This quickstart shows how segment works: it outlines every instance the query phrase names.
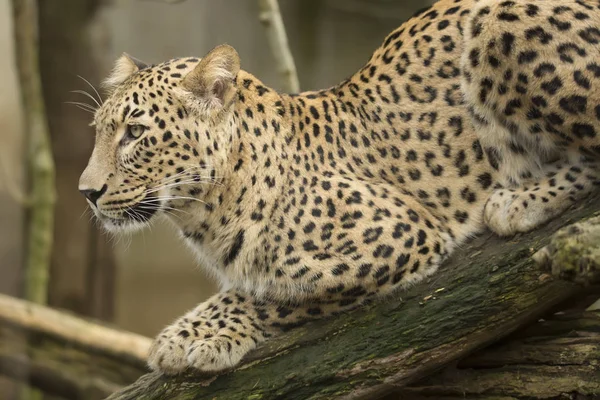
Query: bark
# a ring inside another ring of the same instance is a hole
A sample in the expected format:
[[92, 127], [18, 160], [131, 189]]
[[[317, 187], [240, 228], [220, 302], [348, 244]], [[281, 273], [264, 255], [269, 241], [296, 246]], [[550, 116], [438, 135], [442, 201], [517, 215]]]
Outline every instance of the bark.
[[112, 329], [71, 315], [18, 299], [0, 295], [0, 374], [19, 380], [24, 381], [48, 394], [52, 394], [73, 400], [88, 400], [101, 399], [135, 379], [144, 373], [146, 354], [150, 344], [150, 339], [137, 335]]
[[564, 225], [588, 219], [600, 210], [600, 202], [596, 195], [541, 229], [506, 240], [487, 234], [466, 245], [432, 278], [384, 303], [324, 321], [315, 322], [268, 343], [248, 357], [243, 365], [233, 372], [215, 377], [205, 377], [190, 375], [167, 377], [154, 373], [145, 376], [129, 387], [112, 395], [110, 400], [147, 399], [278, 399], [327, 399], [332, 398], [355, 399], [374, 399], [414, 383], [444, 366], [508, 335], [518, 328], [535, 321], [565, 300], [581, 292], [581, 288], [576, 284], [552, 277], [549, 270], [534, 261], [532, 255], [549, 243], [551, 235]]
[[550, 318], [539, 322], [522, 332], [514, 339], [504, 344], [494, 346], [460, 361], [456, 367], [451, 367], [387, 398], [387, 400], [406, 398], [411, 399], [496, 399], [500, 397], [525, 400], [574, 398], [581, 399], [600, 398], [600, 312], [575, 313], [554, 315]]

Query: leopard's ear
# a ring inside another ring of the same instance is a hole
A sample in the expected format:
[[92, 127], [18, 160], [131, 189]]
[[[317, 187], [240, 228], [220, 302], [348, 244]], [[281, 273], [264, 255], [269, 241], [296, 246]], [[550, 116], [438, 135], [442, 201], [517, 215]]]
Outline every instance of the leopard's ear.
[[232, 47], [228, 45], [221, 45], [216, 47], [212, 50], [197, 64], [193, 70], [186, 75], [182, 82], [182, 86], [191, 96], [186, 96], [200, 113], [212, 113], [220, 110], [231, 102], [236, 92], [235, 82], [234, 81], [240, 69], [240, 59], [236, 50]]
[[110, 92], [117, 86], [121, 84], [137, 71], [148, 67], [147, 64], [125, 53], [120, 57], [116, 62], [111, 73], [103, 83], [103, 87]]

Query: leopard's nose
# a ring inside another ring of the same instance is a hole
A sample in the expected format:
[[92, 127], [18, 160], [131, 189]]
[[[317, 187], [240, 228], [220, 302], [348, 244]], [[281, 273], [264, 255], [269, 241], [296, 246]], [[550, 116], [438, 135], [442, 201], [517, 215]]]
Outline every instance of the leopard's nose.
[[107, 191], [107, 184], [104, 184], [102, 188], [100, 190], [92, 189], [81, 189], [79, 190], [90, 202], [96, 206], [97, 204], [98, 199]]

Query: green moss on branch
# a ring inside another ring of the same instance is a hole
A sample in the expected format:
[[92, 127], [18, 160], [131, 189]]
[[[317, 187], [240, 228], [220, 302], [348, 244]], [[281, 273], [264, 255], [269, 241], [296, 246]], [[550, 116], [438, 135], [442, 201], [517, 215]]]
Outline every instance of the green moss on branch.
[[600, 209], [597, 196], [535, 232], [503, 240], [489, 234], [479, 238], [463, 248], [436, 275], [385, 303], [344, 315], [331, 320], [313, 323], [272, 341], [248, 357], [247, 362], [235, 371], [216, 377], [184, 376], [166, 377], [155, 374], [146, 375], [129, 387], [112, 395], [110, 400], [149, 399], [284, 399], [374, 398], [415, 382], [443, 366], [503, 337], [538, 318], [561, 302], [580, 291], [576, 284], [555, 279], [532, 259], [532, 255], [550, 242], [550, 236], [561, 227], [591, 216]]

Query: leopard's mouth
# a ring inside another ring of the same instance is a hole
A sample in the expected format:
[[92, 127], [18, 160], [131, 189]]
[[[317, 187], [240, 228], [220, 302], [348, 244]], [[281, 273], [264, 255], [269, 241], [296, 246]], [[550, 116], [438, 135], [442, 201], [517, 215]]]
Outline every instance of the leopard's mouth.
[[161, 202], [155, 195], [148, 195], [137, 203], [124, 209], [121, 213], [121, 217], [114, 217], [106, 215], [99, 210], [95, 210], [98, 218], [109, 231], [130, 231], [140, 229], [148, 225], [148, 223], [152, 218], [161, 208]]

